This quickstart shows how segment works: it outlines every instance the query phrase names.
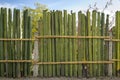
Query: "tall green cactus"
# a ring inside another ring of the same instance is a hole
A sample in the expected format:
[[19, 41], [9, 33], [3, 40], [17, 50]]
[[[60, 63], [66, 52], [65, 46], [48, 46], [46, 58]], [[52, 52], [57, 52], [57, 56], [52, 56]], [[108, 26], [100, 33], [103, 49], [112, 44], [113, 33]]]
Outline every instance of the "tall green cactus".
[[[59, 16], [58, 18], [59, 14], [59, 11], [56, 11], [55, 14], [55, 35], [58, 36], [60, 35], [59, 31], [60, 33], [59, 24]], [[56, 62], [60, 62], [60, 57], [61, 57], [60, 53], [59, 49], [60, 51], [60, 42], [59, 44], [60, 39], [56, 38]], [[56, 76], [60, 76], [60, 65], [58, 63], [56, 66], [56, 73], [57, 71]]]
[[[54, 11], [52, 12], [51, 13], [51, 22], [52, 20], [51, 25], [51, 35], [54, 36], [55, 34], [55, 24], [54, 26], [55, 22], [55, 18], [54, 20], [55, 16], [55, 11]], [[51, 51], [52, 55], [52, 61], [55, 62], [55, 57], [54, 59], [55, 55], [55, 39], [52, 39], [52, 44], [51, 42], [52, 46], [51, 45], [52, 49], [52, 53]], [[52, 69], [53, 75], [52, 73], [53, 77], [57, 74], [56, 73], [55, 69], [56, 71], [55, 66], [54, 64], [52, 68], [53, 70]]]
[[[12, 38], [16, 38], [15, 34], [16, 35], [15, 33], [17, 32], [15, 31], [16, 29], [15, 30], [16, 26], [16, 9], [14, 9], [13, 18], [13, 27], [12, 34]], [[16, 60], [16, 57], [15, 57], [17, 53], [16, 54], [16, 49], [15, 45], [16, 41], [14, 41], [12, 42], [13, 48], [12, 50], [13, 58], [11, 59]], [[13, 63], [13, 77], [16, 77], [16, 68], [15, 70], [16, 66], [16, 63]]]
[[[109, 45], [108, 44], [110, 43], [106, 42], [105, 41], [104, 50], [104, 59], [105, 61], [109, 60], [109, 55], [108, 51]], [[109, 36], [109, 15], [107, 15], [106, 18], [105, 29], [104, 27], [105, 31], [104, 29], [104, 34], [105, 36]], [[108, 68], [108, 65], [106, 63], [104, 67], [105, 69], [104, 68], [105, 73], [105, 77], [107, 75], [108, 71], [106, 68]]]
[[[101, 15], [101, 36], [104, 36], [104, 17], [105, 19], [104, 15], [105, 16], [103, 12]], [[101, 51], [100, 49], [101, 53], [101, 59], [104, 60], [104, 39], [101, 39]], [[102, 76], [104, 76], [104, 64], [102, 64], [101, 71]]]
[[[30, 38], [31, 36], [31, 20], [29, 16], [28, 15], [28, 10], [26, 10], [22, 13], [24, 13], [23, 16], [23, 38]], [[31, 56], [30, 53], [31, 53], [30, 42], [28, 41], [22, 41], [22, 59], [27, 60], [31, 59], [30, 56]], [[23, 72], [24, 76], [29, 76], [30, 74], [30, 64], [28, 63], [23, 63]], [[28, 46], [29, 46], [29, 47], [28, 48]]]
[[[87, 11], [87, 24], [88, 32], [88, 36], [92, 36], [92, 27], [90, 23], [91, 23], [90, 20], [91, 22], [90, 17], [90, 13], [91, 12]], [[89, 55], [89, 59], [87, 60], [92, 61], [92, 55], [93, 57], [92, 48], [92, 39], [89, 39], [89, 52], [88, 50]], [[93, 71], [92, 64], [90, 64], [89, 67], [89, 76], [93, 76]]]
[[[60, 36], [63, 36], [64, 34], [64, 29], [63, 22], [62, 11], [59, 11], [59, 26], [60, 32]], [[62, 37], [59, 42], [63, 44], [60, 44], [60, 54], [61, 52], [60, 61], [64, 62], [62, 61], [66, 60], [64, 58], [64, 53], [65, 55], [64, 50], [65, 50], [64, 45], [64, 39]], [[62, 73], [59, 75], [64, 76], [64, 68], [65, 70], [64, 65], [61, 64], [60, 67], [61, 67], [60, 71], [61, 69], [60, 73]]]
[[[7, 8], [4, 8], [3, 11], [3, 26], [4, 30], [3, 35], [4, 33], [4, 38], [7, 38]], [[7, 43], [8, 42], [4, 41], [4, 47], [3, 45], [4, 49], [4, 54], [5, 60], [8, 60], [8, 54], [7, 47], [8, 49], [7, 44]], [[8, 63], [5, 63], [6, 74], [8, 77]]]
[[[48, 39], [48, 61], [51, 62], [52, 62], [52, 58], [51, 47], [51, 39]], [[47, 27], [48, 31], [48, 35], [51, 35], [51, 24], [50, 26], [51, 22], [51, 15], [49, 11], [47, 14], [48, 25], [47, 23], [47, 25], [48, 29]], [[52, 75], [52, 65], [48, 65], [48, 76], [51, 77]]]
[[[1, 25], [0, 23], [0, 38], [4, 38], [3, 32], [4, 34], [4, 28], [3, 23], [4, 25], [3, 20], [3, 16], [4, 12], [3, 14], [3, 8], [1, 8], [0, 21]], [[0, 41], [0, 60], [4, 60], [4, 49], [3, 44], [4, 46], [3, 42], [5, 41]], [[0, 69], [1, 67], [0, 71], [1, 75], [0, 73], [1, 77], [4, 77], [4, 69], [5, 71], [4, 63], [1, 63], [0, 67], [1, 65]]]
[[[45, 11], [43, 11], [43, 27], [44, 25], [43, 30], [43, 34], [44, 36], [47, 35], [47, 30], [46, 32], [47, 28], [47, 12]], [[47, 48], [48, 50], [47, 43], [47, 39], [43, 39], [44, 43], [43, 41], [43, 52], [44, 50], [43, 58], [44, 56], [43, 61], [46, 62], [47, 62]], [[47, 65], [44, 65], [44, 69], [43, 73], [44, 71], [44, 76], [47, 77], [47, 72], [48, 74], [47, 69]]]
[[[115, 34], [114, 38], [117, 39], [118, 39], [118, 30], [119, 24], [118, 26], [119, 20], [119, 12], [117, 10], [116, 14], [115, 25]], [[115, 49], [113, 55], [114, 53], [113, 58], [113, 59], [117, 59], [118, 54], [117, 56], [118, 50], [118, 43], [115, 43], [114, 47]], [[116, 76], [117, 70], [116, 68], [118, 67], [117, 64], [119, 62], [117, 62], [113, 64], [113, 72], [114, 76]]]
[[[71, 61], [77, 61], [77, 53], [78, 55], [77, 48], [77, 39], [73, 39], [72, 42], [72, 47], [73, 45], [72, 49], [73, 49], [72, 53], [73, 59], [72, 57], [73, 60]], [[76, 14], [74, 13], [72, 13], [72, 34], [73, 36], [77, 36], [76, 29]], [[76, 77], [77, 77], [77, 65], [75, 64], [73, 64], [73, 76]]]
[[[71, 36], [72, 36], [72, 18], [70, 14], [68, 14], [68, 35]], [[72, 39], [68, 39], [69, 42], [68, 45], [69, 50], [68, 55], [69, 58], [68, 59], [71, 63], [72, 59]], [[69, 76], [72, 77], [72, 72], [73, 72], [72, 68], [72, 64], [70, 64], [69, 67]]]
[[[82, 58], [81, 56], [81, 61], [86, 61], [87, 59], [86, 55], [87, 56], [86, 50], [87, 52], [86, 43], [86, 39], [81, 39], [81, 45], [82, 43], [81, 48], [81, 52]], [[82, 21], [81, 25], [82, 23], [81, 28], [81, 36], [86, 36], [86, 23], [85, 19], [86, 21], [86, 17], [83, 13], [82, 15]], [[85, 68], [83, 67], [87, 65], [86, 64], [82, 64], [82, 76], [85, 77], [86, 77], [86, 73], [83, 68]]]
[[[67, 36], [68, 34], [67, 21], [68, 15], [67, 17], [67, 12], [68, 11], [64, 10], [64, 35]], [[65, 43], [65, 50], [64, 54], [65, 58], [65, 61], [68, 61], [68, 39], [64, 39]], [[68, 74], [68, 70], [69, 72], [68, 68], [68, 64], [65, 64], [65, 75], [67, 78]]]
[[[39, 46], [40, 44], [39, 48], [40, 52], [39, 50], [39, 61], [42, 62], [43, 62], [43, 53], [44, 55], [43, 50], [43, 46], [44, 42], [43, 44], [43, 39], [38, 40], [40, 41], [40, 42]], [[39, 27], [37, 27], [41, 29], [39, 29], [40, 31], [39, 32], [40, 36], [43, 36], [43, 20], [41, 18], [39, 22]], [[39, 65], [39, 73], [40, 77], [43, 77], [43, 65]]]
[[[8, 11], [8, 31], [7, 29], [9, 36], [8, 34], [8, 38], [10, 38], [11, 40], [12, 36], [12, 27], [13, 29], [12, 22], [12, 12], [10, 8]], [[11, 60], [12, 60], [12, 41], [9, 41], [7, 46], [9, 47], [8, 50], [9, 54], [8, 52], [8, 59]], [[12, 69], [13, 71], [12, 67], [12, 63], [9, 63], [8, 67], [9, 65], [8, 76], [11, 77], [12, 77]]]
[[[98, 12], [97, 15], [98, 15], [97, 18], [97, 36], [101, 36], [101, 29], [100, 24], [101, 26], [100, 22], [101, 18], [100, 20], [100, 12]], [[98, 39], [97, 41], [97, 45], [100, 45], [100, 46], [98, 46], [97, 51], [98, 55], [98, 59], [96, 60], [101, 61], [102, 60], [101, 57], [101, 53], [100, 48], [101, 50], [101, 46], [100, 42], [102, 40]], [[98, 66], [98, 72], [97, 72], [99, 77], [100, 75], [101, 77], [101, 64], [98, 64], [97, 68]]]
[[[27, 38], [31, 39], [32, 37], [32, 20], [31, 16], [28, 16], [28, 37]], [[27, 46], [28, 53], [27, 60], [31, 60], [32, 48], [32, 42], [30, 41], [28, 41], [28, 48]], [[27, 70], [28, 76], [31, 76], [31, 63], [27, 63], [29, 64], [26, 66], [28, 66]]]
[[[16, 22], [15, 20], [16, 25], [14, 26], [16, 35], [15, 34], [15, 38], [20, 38], [21, 37], [20, 34], [21, 34], [20, 29], [20, 10], [16, 10], [16, 11], [15, 15], [16, 13], [15, 19], [16, 17]], [[15, 48], [16, 46], [16, 59], [20, 60], [21, 59], [20, 54], [21, 56], [21, 41], [15, 41], [15, 46], [16, 44]], [[17, 63], [16, 66], [16, 70], [17, 68], [16, 72], [16, 76], [19, 77], [21, 76], [20, 71], [20, 63]]]
[[[96, 36], [97, 31], [96, 30], [96, 11], [93, 11], [92, 16], [92, 36]], [[97, 61], [97, 48], [96, 45], [97, 47], [96, 43], [97, 45], [97, 40], [95, 39], [93, 39], [93, 61]], [[93, 71], [93, 74], [95, 77], [97, 73], [97, 66], [98, 65], [94, 64], [93, 69], [94, 73]]]
[[[120, 31], [119, 33], [120, 29], [119, 27], [120, 25], [120, 21], [119, 23], [120, 17], [120, 12], [119, 10], [116, 14], [116, 39], [120, 39]], [[119, 42], [117, 43], [116, 44], [117, 47], [116, 52], [116, 57], [119, 61], [120, 58], [120, 54], [119, 56], [120, 50], [119, 51], [120, 47], [120, 42]], [[117, 62], [117, 67], [116, 72], [117, 70], [116, 74], [117, 72], [117, 76], [119, 76], [118, 73], [119, 75], [118, 71], [120, 70], [120, 62]]]
[[[80, 12], [82, 11], [78, 12], [78, 36], [81, 36], [81, 31], [82, 19], [82, 12]], [[81, 53], [82, 51], [81, 47], [82, 43], [81, 45], [81, 39], [78, 39], [78, 61], [82, 61], [81, 58], [82, 57]], [[82, 67], [80, 63], [78, 66], [78, 76], [79, 78], [82, 74]]]

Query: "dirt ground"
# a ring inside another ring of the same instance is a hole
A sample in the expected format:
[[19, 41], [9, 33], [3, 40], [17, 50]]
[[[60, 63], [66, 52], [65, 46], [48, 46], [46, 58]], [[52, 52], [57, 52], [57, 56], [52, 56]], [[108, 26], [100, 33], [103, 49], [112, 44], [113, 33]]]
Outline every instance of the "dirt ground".
[[120, 80], [120, 76], [119, 78], [115, 77], [108, 77], [94, 78], [71, 78], [61, 77], [59, 78], [17, 78], [19, 79], [15, 78], [0, 78], [0, 80]]

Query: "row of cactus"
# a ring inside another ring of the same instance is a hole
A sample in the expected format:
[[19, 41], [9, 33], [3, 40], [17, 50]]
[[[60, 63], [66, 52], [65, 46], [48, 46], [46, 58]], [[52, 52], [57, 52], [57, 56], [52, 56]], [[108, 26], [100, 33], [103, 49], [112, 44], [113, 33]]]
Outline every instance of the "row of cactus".
[[[31, 19], [28, 15], [28, 11], [26, 9], [23, 13], [23, 20], [20, 14], [21, 13], [19, 9], [14, 9], [13, 11], [10, 9], [5, 8], [1, 8], [0, 11], [0, 38], [10, 39], [15, 38], [15, 39], [26, 38], [31, 38]], [[31, 50], [31, 42], [27, 41], [15, 41], [11, 40], [7, 41], [1, 40], [0, 43], [0, 60], [30, 60], [31, 54], [32, 53]], [[28, 63], [0, 63], [0, 76], [3, 77], [17, 77], [26, 76], [30, 75], [30, 64]]]
[[[22, 32], [21, 30], [22, 34], [22, 38], [25, 39], [30, 39], [32, 35], [31, 33], [32, 29], [31, 22], [31, 17], [27, 14], [29, 14], [28, 11], [29, 10], [24, 10], [23, 15], [23, 21]], [[21, 56], [22, 54], [22, 59], [25, 60], [31, 60], [32, 49], [31, 42], [32, 41], [22, 41], [22, 52]], [[23, 69], [22, 68], [23, 72], [23, 75], [26, 76], [30, 76], [31, 74], [31, 68], [30, 70], [31, 63], [24, 63], [23, 65], [22, 63]]]
[[[108, 30], [109, 22], [109, 16], [108, 14], [105, 18], [105, 14], [103, 13], [98, 12], [94, 10], [91, 15], [91, 12], [87, 11], [86, 15], [80, 11], [79, 13], [78, 11], [78, 19], [76, 19], [76, 15], [74, 12], [68, 13], [65, 9], [62, 13], [62, 11], [43, 11], [43, 19], [40, 20], [39, 35], [42, 36], [55, 36], [104, 36], [108, 36], [109, 28]], [[108, 42], [105, 42], [104, 39], [88, 38], [77, 39], [73, 38], [50, 38], [48, 39], [40, 39], [39, 50], [40, 50], [39, 59], [40, 62], [59, 62], [90, 61], [105, 61], [109, 60], [108, 57], [109, 56], [108, 51]], [[108, 73], [108, 64], [45, 64], [43, 65], [39, 65], [39, 76], [42, 77], [53, 77], [57, 76], [76, 77], [87, 77], [106, 76]], [[24, 10], [22, 15], [21, 16], [20, 10], [16, 9], [12, 10], [14, 11], [13, 14], [11, 9], [1, 8], [0, 11], [0, 38], [10, 38], [8, 39], [17, 38], [31, 38], [31, 18], [29, 14], [28, 10]], [[0, 60], [30, 60], [32, 52], [31, 41], [14, 41], [10, 40], [8, 41], [0, 40]], [[13, 77], [30, 76], [31, 74], [31, 63], [0, 63], [0, 76], [3, 77], [7, 76], [8, 77]], [[116, 39], [120, 39], [119, 28], [120, 13], [118, 10], [116, 13], [115, 35], [114, 38]], [[113, 48], [114, 53], [113, 54], [113, 58], [116, 59], [120, 59], [119, 50], [120, 45], [118, 41]], [[116, 75], [120, 70], [120, 62], [117, 62], [113, 64], [113, 74]], [[78, 24], [76, 27], [76, 20], [78, 20]]]
[[[105, 20], [105, 14], [103, 13], [98, 12], [94, 10], [92, 13], [92, 20], [91, 17], [91, 12], [87, 11], [87, 13], [85, 14], [80, 11], [79, 13], [78, 11], [78, 19], [76, 19], [76, 14], [71, 11], [71, 13], [67, 13], [67, 12], [65, 9], [62, 14], [62, 11], [43, 11], [43, 20], [41, 20], [40, 32], [40, 36], [108, 36], [108, 29], [109, 21], [109, 17], [107, 14], [106, 21]], [[84, 39], [64, 38], [51, 38], [47, 39], [40, 39], [40, 62], [63, 62], [82, 61], [102, 61], [108, 60], [108, 43], [105, 43], [104, 39], [96, 39], [92, 38], [88, 39], [82, 38]], [[63, 76], [70, 77], [74, 76], [74, 77], [99, 76], [103, 76], [107, 75], [107, 69], [106, 71], [107, 65], [108, 64], [47, 64], [49, 65], [45, 64], [43, 65], [39, 65], [39, 73], [41, 77]], [[78, 26], [76, 26], [76, 20], [78, 20]]]

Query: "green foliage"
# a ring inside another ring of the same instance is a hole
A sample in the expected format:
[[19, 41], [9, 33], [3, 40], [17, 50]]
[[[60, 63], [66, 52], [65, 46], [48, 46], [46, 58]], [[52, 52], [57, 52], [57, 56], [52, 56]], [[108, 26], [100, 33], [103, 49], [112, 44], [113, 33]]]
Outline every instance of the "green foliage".
[[35, 8], [26, 7], [25, 5], [24, 10], [27, 9], [28, 9], [29, 13], [29, 14], [32, 18], [32, 36], [34, 36], [34, 33], [38, 31], [38, 22], [43, 16], [43, 10], [48, 10], [47, 6], [39, 3], [37, 2], [34, 4]]

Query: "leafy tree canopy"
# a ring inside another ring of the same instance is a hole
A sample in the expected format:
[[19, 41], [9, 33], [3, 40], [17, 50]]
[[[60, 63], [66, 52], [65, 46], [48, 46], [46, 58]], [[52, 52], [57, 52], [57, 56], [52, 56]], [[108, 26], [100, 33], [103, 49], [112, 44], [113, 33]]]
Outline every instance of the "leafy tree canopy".
[[37, 29], [38, 25], [38, 21], [40, 20], [41, 17], [42, 19], [43, 13], [42, 14], [43, 10], [48, 10], [47, 6], [43, 4], [41, 4], [37, 2], [33, 5], [35, 5], [35, 8], [32, 8], [24, 6], [23, 10], [24, 9], [28, 9], [29, 10], [29, 14], [32, 18], [32, 34], [34, 37], [34, 33], [37, 32], [38, 28]]

